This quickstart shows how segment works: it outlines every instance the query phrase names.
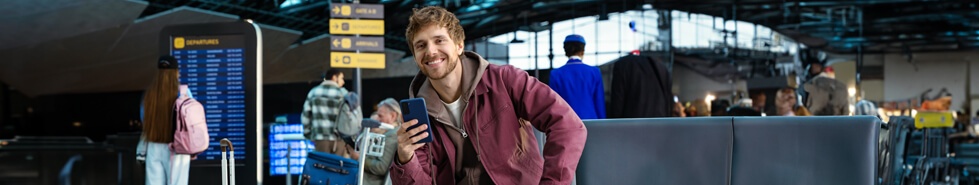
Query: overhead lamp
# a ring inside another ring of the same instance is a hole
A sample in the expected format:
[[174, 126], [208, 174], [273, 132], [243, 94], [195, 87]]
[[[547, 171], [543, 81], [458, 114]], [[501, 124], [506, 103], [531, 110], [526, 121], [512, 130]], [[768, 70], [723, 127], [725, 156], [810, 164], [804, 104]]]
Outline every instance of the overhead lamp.
[[526, 41], [517, 39], [516, 32], [514, 32], [514, 36], [512, 40], [508, 43], [515, 44], [523, 43]]

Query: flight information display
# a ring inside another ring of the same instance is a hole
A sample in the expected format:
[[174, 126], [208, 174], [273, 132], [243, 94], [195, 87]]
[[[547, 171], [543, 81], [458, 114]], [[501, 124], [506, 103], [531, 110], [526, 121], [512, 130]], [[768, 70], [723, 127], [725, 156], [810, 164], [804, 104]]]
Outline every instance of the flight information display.
[[[303, 125], [300, 123], [292, 124], [274, 124], [269, 127], [269, 164], [270, 175], [284, 175], [289, 172], [295, 175], [301, 174], [307, 157], [307, 153], [315, 150], [313, 143], [309, 140], [304, 139], [300, 140], [292, 140], [286, 139], [287, 135], [301, 135], [303, 131]], [[292, 152], [289, 154], [290, 148]], [[285, 157], [289, 155], [288, 159]]]
[[197, 160], [221, 160], [219, 142], [222, 138], [227, 138], [232, 142], [236, 159], [244, 159], [247, 151], [251, 149], [246, 146], [246, 110], [251, 107], [246, 103], [245, 76], [243, 75], [245, 66], [244, 35], [217, 35], [215, 36], [173, 36], [171, 53], [178, 61], [180, 72], [180, 84], [187, 84], [193, 96], [204, 106], [210, 139], [210, 147], [203, 153], [199, 155]]

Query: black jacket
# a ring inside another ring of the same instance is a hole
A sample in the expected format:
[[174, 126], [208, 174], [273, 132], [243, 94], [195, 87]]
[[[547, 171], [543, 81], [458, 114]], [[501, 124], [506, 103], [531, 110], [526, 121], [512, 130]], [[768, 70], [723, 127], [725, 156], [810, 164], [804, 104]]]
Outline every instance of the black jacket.
[[607, 112], [608, 118], [633, 118], [666, 117], [670, 116], [674, 103], [672, 91], [672, 83], [671, 76], [664, 65], [650, 57], [644, 56], [629, 55], [621, 58], [614, 64], [613, 69], [611, 87], [611, 103]]

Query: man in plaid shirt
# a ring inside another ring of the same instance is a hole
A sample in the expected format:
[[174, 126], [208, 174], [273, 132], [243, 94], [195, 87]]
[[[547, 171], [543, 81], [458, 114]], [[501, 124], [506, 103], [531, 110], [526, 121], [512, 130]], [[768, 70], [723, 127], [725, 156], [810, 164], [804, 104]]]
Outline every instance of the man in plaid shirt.
[[[344, 98], [348, 95], [348, 91], [343, 88], [344, 82], [343, 78], [345, 74], [335, 69], [331, 69], [326, 72], [323, 82], [309, 91], [307, 98], [304, 104], [301, 120], [304, 128], [303, 132], [305, 137], [313, 141], [316, 151], [331, 153], [344, 156], [348, 153], [348, 148], [337, 132], [345, 126], [347, 120], [340, 120], [341, 114], [352, 114], [349, 112], [360, 112], [357, 110], [343, 109], [342, 105], [346, 106]], [[350, 117], [358, 117], [348, 119], [359, 119], [358, 114], [354, 113]]]

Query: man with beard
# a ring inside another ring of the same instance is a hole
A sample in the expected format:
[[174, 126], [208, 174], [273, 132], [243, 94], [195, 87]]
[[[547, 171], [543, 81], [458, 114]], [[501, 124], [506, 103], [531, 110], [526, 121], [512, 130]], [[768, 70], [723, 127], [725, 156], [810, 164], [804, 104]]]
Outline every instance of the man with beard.
[[[476, 53], [463, 51], [464, 32], [455, 15], [441, 7], [427, 7], [415, 10], [409, 21], [406, 34], [410, 49], [420, 70], [410, 86], [409, 96], [425, 98], [432, 132], [433, 143], [415, 143], [429, 136], [425, 131], [429, 125], [422, 125], [408, 130], [418, 120], [407, 120], [399, 129], [396, 159], [391, 168], [391, 177], [394, 184], [570, 184], [574, 177], [577, 164], [582, 153], [586, 137], [586, 130], [581, 120], [563, 99], [546, 85], [522, 71], [511, 66], [492, 65]], [[534, 128], [543, 131], [547, 136], [542, 159], [533, 133]], [[521, 119], [528, 120], [529, 124], [521, 123]]]

